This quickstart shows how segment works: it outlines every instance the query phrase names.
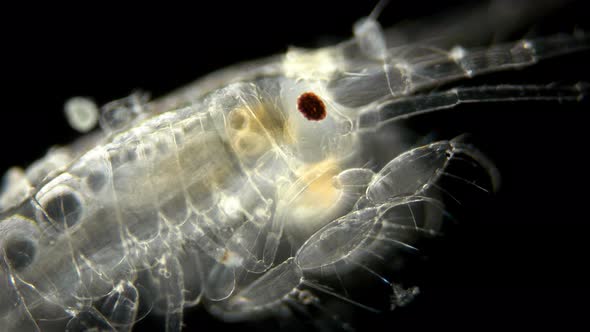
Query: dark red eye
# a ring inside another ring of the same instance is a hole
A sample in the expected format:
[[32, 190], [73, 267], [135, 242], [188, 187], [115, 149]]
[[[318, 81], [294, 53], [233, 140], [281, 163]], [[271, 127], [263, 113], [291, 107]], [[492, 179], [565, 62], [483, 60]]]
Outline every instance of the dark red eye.
[[297, 104], [298, 109], [308, 120], [315, 121], [319, 121], [325, 118], [327, 114], [326, 110], [325, 105], [321, 99], [317, 95], [312, 92], [305, 92], [298, 97]]

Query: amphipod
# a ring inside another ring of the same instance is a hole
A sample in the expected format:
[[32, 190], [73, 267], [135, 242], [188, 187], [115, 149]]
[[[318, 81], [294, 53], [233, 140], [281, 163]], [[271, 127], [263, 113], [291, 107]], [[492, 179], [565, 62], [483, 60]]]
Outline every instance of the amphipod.
[[[103, 106], [97, 119], [92, 104], [82, 99], [68, 104], [69, 121], [81, 131], [88, 131], [97, 120], [101, 129], [68, 146], [53, 150], [25, 170], [16, 167], [6, 172], [0, 203], [0, 325], [4, 331], [129, 331], [148, 314], [161, 317], [166, 332], [181, 331], [186, 308], [200, 305], [220, 320], [231, 322], [256, 319], [307, 320], [312, 327], [345, 329], [350, 311], [383, 312], [409, 303], [420, 291], [410, 269], [450, 225], [459, 225], [470, 215], [464, 211], [478, 207], [497, 190], [501, 179], [495, 165], [465, 136], [410, 143], [397, 139], [413, 132], [400, 124], [402, 120], [468, 103], [494, 103], [538, 100], [577, 103], [588, 93], [588, 84], [522, 85], [515, 84], [463, 86], [456, 83], [488, 73], [528, 67], [548, 58], [584, 51], [590, 44], [583, 34], [549, 36], [478, 48], [459, 47], [451, 34], [437, 40], [426, 36], [400, 45], [403, 29], [384, 32], [375, 14], [356, 22], [352, 40], [316, 50], [291, 49], [286, 55], [218, 72], [166, 97], [151, 101], [139, 93]], [[509, 19], [500, 11], [494, 13], [500, 25]], [[521, 6], [517, 10], [524, 13], [532, 8]], [[486, 8], [479, 15], [492, 15]]]

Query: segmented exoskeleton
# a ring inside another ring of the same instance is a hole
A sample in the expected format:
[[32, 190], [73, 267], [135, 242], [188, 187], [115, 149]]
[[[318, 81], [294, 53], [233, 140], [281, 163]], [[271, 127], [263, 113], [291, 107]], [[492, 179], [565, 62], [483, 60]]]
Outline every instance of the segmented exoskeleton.
[[[292, 49], [285, 55], [243, 65], [215, 73], [178, 92], [151, 102], [139, 93], [104, 106], [100, 118], [101, 131], [64, 148], [54, 150], [25, 170], [9, 170], [0, 202], [0, 250], [0, 324], [10, 331], [33, 330], [91, 330], [128, 331], [147, 311], [165, 317], [167, 331], [181, 331], [184, 308], [201, 304], [220, 319], [230, 321], [316, 308], [334, 317], [329, 301], [338, 301], [373, 312], [406, 304], [419, 290], [401, 275], [408, 257], [419, 254], [421, 243], [438, 235], [447, 222], [454, 220], [464, 204], [494, 193], [500, 182], [494, 165], [465, 136], [408, 147], [396, 139], [408, 130], [396, 124], [403, 119], [468, 103], [538, 100], [577, 102], [589, 91], [585, 82], [568, 85], [498, 85], [433, 89], [449, 83], [497, 71], [527, 67], [545, 59], [588, 49], [590, 42], [583, 34], [557, 35], [478, 48], [465, 48], [454, 45], [455, 41], [422, 39], [400, 45], [397, 33], [384, 33], [374, 15], [357, 21], [352, 40], [317, 50]], [[385, 303], [366, 299], [366, 283], [379, 283], [391, 295]]]

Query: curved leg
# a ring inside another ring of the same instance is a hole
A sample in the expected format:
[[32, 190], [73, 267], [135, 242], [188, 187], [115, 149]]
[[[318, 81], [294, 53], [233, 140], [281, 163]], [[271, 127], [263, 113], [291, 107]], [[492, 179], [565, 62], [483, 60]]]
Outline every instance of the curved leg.
[[69, 332], [98, 331], [113, 332], [117, 331], [108, 321], [102, 314], [92, 307], [91, 309], [79, 313], [69, 321], [67, 325], [65, 330]]
[[162, 314], [165, 318], [165, 332], [180, 332], [182, 327], [183, 312], [184, 306], [184, 276], [182, 272], [182, 267], [176, 256], [171, 254], [163, 255], [157, 261], [157, 265], [151, 272], [150, 277], [155, 297], [152, 301], [152, 307], [155, 312]]
[[[417, 292], [412, 280], [404, 280], [406, 264], [421, 254], [423, 242], [440, 234], [445, 222], [454, 219], [450, 211], [455, 203], [463, 209], [463, 198], [479, 193], [486, 195], [494, 191], [495, 174], [487, 160], [483, 159], [476, 150], [458, 140], [438, 142], [411, 150], [395, 158], [373, 177], [364, 197], [360, 199], [352, 212], [330, 223], [313, 235], [296, 253], [295, 262], [302, 271], [305, 285], [316, 290], [369, 310], [383, 310], [384, 304], [388, 309], [407, 303]], [[381, 292], [390, 292], [389, 303], [370, 303], [364, 290], [359, 290], [357, 284], [366, 282], [386, 286]], [[490, 179], [480, 183], [482, 175]]]
[[100, 311], [104, 318], [108, 320], [110, 324], [120, 332], [129, 332], [136, 321], [139, 301], [139, 294], [133, 283], [126, 281], [121, 281], [105, 299], [100, 307]]

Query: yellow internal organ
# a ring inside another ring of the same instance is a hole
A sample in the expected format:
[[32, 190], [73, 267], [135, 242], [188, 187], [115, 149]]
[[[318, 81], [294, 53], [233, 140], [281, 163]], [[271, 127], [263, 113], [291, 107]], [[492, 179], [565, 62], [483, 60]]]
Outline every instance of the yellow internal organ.
[[293, 141], [291, 133], [281, 112], [262, 103], [254, 107], [243, 107], [237, 108], [231, 111], [228, 118], [229, 135], [230, 135], [232, 146], [238, 155], [251, 158], [259, 156], [269, 149], [273, 144], [288, 143]]
[[334, 177], [339, 174], [340, 170], [336, 162], [332, 159], [325, 160], [305, 167], [301, 170], [300, 180], [301, 188], [297, 196], [294, 201], [294, 207], [299, 210], [304, 210], [311, 209], [308, 212], [315, 214], [326, 212], [338, 202], [341, 190], [334, 187]]
[[246, 131], [239, 131], [235, 136], [233, 141], [235, 150], [239, 152], [239, 154], [248, 157], [255, 157], [260, 155], [267, 150], [270, 145], [269, 141], [261, 135], [252, 132]]

